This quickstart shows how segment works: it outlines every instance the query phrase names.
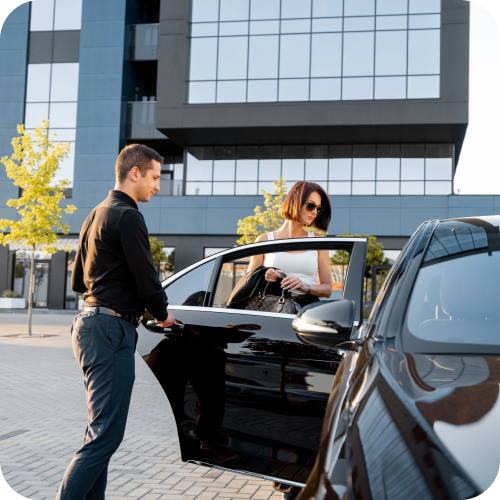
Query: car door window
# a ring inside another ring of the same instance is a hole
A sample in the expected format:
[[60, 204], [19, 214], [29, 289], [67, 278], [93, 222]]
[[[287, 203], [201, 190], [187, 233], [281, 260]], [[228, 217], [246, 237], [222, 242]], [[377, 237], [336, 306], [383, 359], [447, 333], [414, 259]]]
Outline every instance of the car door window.
[[178, 305], [203, 307], [211, 273], [214, 266], [215, 260], [212, 260], [204, 264], [181, 276], [176, 280], [168, 285], [165, 289], [168, 299], [169, 305]]
[[236, 285], [242, 277], [244, 277], [247, 272], [250, 262], [250, 258], [243, 258], [240, 259], [224, 263], [221, 267], [218, 278], [216, 291], [214, 296], [213, 307], [220, 308], [224, 308], [227, 304], [229, 298]]
[[[220, 268], [212, 307], [219, 308], [225, 308], [227, 304], [232, 292], [240, 280], [247, 274], [250, 263], [250, 256], [238, 259], [224, 262]], [[329, 257], [332, 280], [332, 294], [328, 299], [320, 298], [320, 300], [338, 300], [342, 299], [349, 265], [350, 255], [347, 250], [329, 250]], [[298, 253], [306, 250], [299, 247], [295, 251], [286, 253]], [[308, 247], [308, 251], [315, 252]], [[280, 252], [268, 252], [268, 254], [275, 253]]]

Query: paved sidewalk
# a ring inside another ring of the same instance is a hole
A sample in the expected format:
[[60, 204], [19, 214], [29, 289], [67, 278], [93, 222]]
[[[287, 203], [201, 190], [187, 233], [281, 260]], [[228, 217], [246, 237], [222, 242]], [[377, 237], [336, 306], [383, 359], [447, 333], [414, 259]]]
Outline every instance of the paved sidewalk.
[[[86, 426], [85, 393], [80, 370], [73, 356], [68, 327], [72, 320], [72, 315], [34, 315], [34, 333], [51, 333], [53, 337], [30, 339], [9, 338], [5, 335], [25, 332], [23, 324], [27, 316], [0, 314], [0, 466], [9, 485], [23, 496], [33, 500], [54, 499], [65, 470], [76, 450], [80, 446]], [[171, 409], [161, 388], [141, 358], [136, 354], [136, 379], [125, 438], [111, 463], [106, 496], [111, 499], [178, 500], [247, 499], [263, 500], [282, 497], [273, 490], [270, 482], [184, 463], [180, 459], [176, 429]]]

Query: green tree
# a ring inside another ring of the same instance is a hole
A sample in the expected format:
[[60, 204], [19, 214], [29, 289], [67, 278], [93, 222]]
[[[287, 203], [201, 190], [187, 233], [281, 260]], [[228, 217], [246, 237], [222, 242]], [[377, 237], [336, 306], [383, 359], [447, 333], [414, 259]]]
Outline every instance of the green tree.
[[[31, 249], [30, 283], [28, 305], [28, 334], [32, 336], [32, 310], [35, 285], [34, 262], [35, 251], [39, 249], [50, 254], [57, 252], [55, 245], [58, 240], [58, 232], [68, 234], [71, 226], [62, 223], [62, 209], [58, 204], [65, 198], [64, 192], [70, 185], [69, 180], [54, 181], [61, 160], [68, 155], [69, 143], [54, 143], [49, 139], [47, 131], [49, 124], [48, 120], [43, 120], [42, 126], [36, 128], [33, 137], [25, 131], [24, 125], [19, 125], [17, 129], [20, 136], [12, 138], [14, 152], [11, 157], [2, 157], [1, 162], [5, 165], [7, 175], [21, 191], [20, 198], [8, 200], [7, 205], [16, 209], [20, 217], [17, 221], [0, 219], [0, 244], [19, 243], [26, 245]], [[70, 214], [77, 209], [74, 205], [68, 205], [63, 211]], [[65, 246], [64, 250], [70, 252], [69, 247]]]
[[255, 242], [255, 239], [261, 234], [273, 231], [279, 229], [283, 223], [283, 218], [281, 215], [281, 208], [287, 193], [286, 181], [281, 176], [278, 180], [273, 182], [276, 187], [274, 196], [264, 190], [260, 190], [264, 197], [264, 204], [267, 209], [263, 211], [261, 206], [256, 206], [254, 210], [255, 215], [251, 215], [243, 219], [238, 221], [238, 225], [237, 234], [242, 235], [237, 241], [235, 246], [243, 245]]
[[166, 258], [163, 270], [166, 273], [173, 274], [174, 272], [175, 251], [175, 249], [174, 248], [167, 256], [167, 260]]
[[159, 263], [167, 260], [167, 255], [164, 249], [164, 244], [162, 241], [158, 241], [156, 237], [149, 237], [150, 249], [153, 261], [154, 266], [158, 269]]
[[[366, 299], [366, 294], [368, 286], [368, 281], [371, 277], [372, 266], [375, 265], [389, 263], [388, 259], [384, 255], [382, 243], [378, 243], [376, 236], [364, 235], [356, 235], [342, 234], [338, 237], [361, 238], [368, 238], [368, 244], [364, 276], [365, 278], [365, 301]], [[347, 267], [350, 258], [348, 252], [338, 249], [330, 259], [330, 263], [333, 265], [340, 265], [344, 267]]]

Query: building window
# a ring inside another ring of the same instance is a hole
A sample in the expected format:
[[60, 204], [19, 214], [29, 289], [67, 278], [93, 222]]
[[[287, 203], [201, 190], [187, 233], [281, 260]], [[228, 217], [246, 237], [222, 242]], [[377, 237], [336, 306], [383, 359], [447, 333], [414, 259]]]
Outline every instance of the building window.
[[82, 0], [38, 0], [31, 3], [31, 8], [30, 31], [55, 31], [80, 30], [82, 17]]
[[206, 258], [217, 253], [230, 249], [226, 247], [205, 247], [204, 250], [204, 258]]
[[[51, 254], [47, 254], [36, 249], [35, 254], [34, 285], [33, 306], [37, 308], [46, 308], [48, 304], [48, 290], [49, 274], [51, 259]], [[23, 249], [18, 249], [15, 255], [14, 280], [13, 291], [19, 293], [28, 303], [29, 297], [31, 259], [31, 250]], [[11, 245], [10, 248], [14, 248], [18, 245]]]
[[[38, 0], [31, 3], [30, 28], [30, 51], [27, 78], [27, 85], [25, 115], [25, 130], [31, 133], [41, 125], [43, 119], [49, 119], [49, 135], [55, 134], [53, 142], [70, 142], [69, 156], [61, 160], [55, 180], [68, 179], [72, 188], [74, 173], [77, 108], [79, 71], [79, 32], [81, 28], [82, 10], [82, 0]], [[64, 60], [73, 62], [60, 62], [60, 55]], [[70, 34], [77, 34], [69, 38], [64, 38]], [[50, 34], [49, 38], [38, 38]]]
[[76, 252], [72, 252], [67, 255], [66, 278], [65, 308], [66, 309], [77, 310], [81, 310], [83, 307], [83, 295], [73, 291], [71, 287], [71, 280], [74, 263], [76, 255]]
[[61, 160], [59, 164], [59, 169], [56, 175], [55, 182], [64, 179], [69, 179], [71, 188], [73, 184], [75, 152], [77, 108], [79, 69], [79, 63], [53, 63], [51, 64], [28, 64], [27, 86], [25, 116], [25, 127], [27, 132], [33, 133], [35, 128], [41, 126], [43, 119], [49, 119], [49, 136], [56, 134], [50, 139], [56, 142], [70, 142], [70, 147], [68, 157]]
[[[452, 195], [453, 161], [451, 154], [452, 148], [447, 145], [429, 145], [426, 152], [422, 146], [422, 157], [405, 158], [397, 157], [383, 157], [383, 152], [376, 153], [382, 157], [352, 158], [354, 157], [334, 158], [235, 159], [227, 160], [199, 160], [188, 152], [187, 157], [186, 180], [186, 195], [254, 195], [259, 195], [261, 189], [273, 193], [275, 189], [273, 182], [282, 176], [286, 181], [289, 190], [296, 182], [306, 180], [321, 185], [329, 195]], [[450, 157], [432, 158], [424, 156], [443, 155], [442, 146]], [[264, 155], [256, 148], [255, 156]], [[327, 146], [317, 146], [327, 151]], [[305, 147], [298, 148], [305, 152]], [[401, 146], [396, 145], [399, 151]]]
[[188, 103], [212, 103], [341, 100], [404, 99], [440, 98], [440, 52], [441, 0], [304, 0], [299, 2], [292, 0], [192, 0]]
[[180, 196], [184, 194], [183, 190], [184, 174], [184, 165], [182, 162], [182, 157], [166, 157], [165, 162], [161, 167], [160, 187], [160, 191], [155, 193], [156, 196]]

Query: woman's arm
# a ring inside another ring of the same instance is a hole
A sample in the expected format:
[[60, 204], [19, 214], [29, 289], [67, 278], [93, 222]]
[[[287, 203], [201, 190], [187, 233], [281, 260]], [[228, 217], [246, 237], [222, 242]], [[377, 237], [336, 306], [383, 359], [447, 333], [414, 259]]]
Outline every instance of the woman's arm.
[[[263, 265], [265, 256], [264, 254], [260, 255], [255, 255], [251, 257], [250, 264], [247, 270], [247, 272], [251, 272]], [[268, 239], [267, 234], [265, 233], [260, 235], [256, 238], [256, 242], [267, 241]]]
[[332, 277], [329, 258], [329, 254], [328, 250], [322, 250], [318, 252], [318, 278], [319, 284], [311, 286], [311, 290], [310, 294], [315, 296], [329, 298], [332, 293]]

